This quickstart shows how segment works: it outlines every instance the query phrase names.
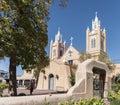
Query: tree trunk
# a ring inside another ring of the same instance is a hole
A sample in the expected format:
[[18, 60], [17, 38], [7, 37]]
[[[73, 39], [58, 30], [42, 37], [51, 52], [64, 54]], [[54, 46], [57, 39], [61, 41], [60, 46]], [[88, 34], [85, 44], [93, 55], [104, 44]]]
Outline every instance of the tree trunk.
[[9, 91], [13, 93], [10, 95], [17, 96], [17, 87], [16, 74], [16, 61], [14, 56], [13, 55], [10, 59], [9, 73]]

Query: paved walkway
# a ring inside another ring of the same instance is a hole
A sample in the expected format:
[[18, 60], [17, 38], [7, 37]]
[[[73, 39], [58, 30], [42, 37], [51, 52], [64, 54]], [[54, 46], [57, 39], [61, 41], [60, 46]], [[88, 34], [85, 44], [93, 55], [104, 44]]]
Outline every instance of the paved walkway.
[[105, 105], [110, 105], [110, 101], [109, 103], [108, 99], [105, 98], [104, 100], [103, 98]]
[[[34, 90], [32, 95], [38, 95], [51, 94], [57, 94], [57, 92], [56, 91], [48, 90], [35, 90], [37, 89]], [[17, 94], [20, 95], [18, 94], [23, 93], [27, 95], [27, 96], [30, 95], [30, 90], [23, 88], [17, 88]], [[8, 89], [5, 89], [3, 92], [3, 96], [9, 96], [11, 94], [8, 93]], [[105, 105], [110, 105], [110, 102], [106, 99], [104, 99]]]
[[[32, 94], [33, 95], [37, 95], [50, 94], [56, 94], [57, 92], [56, 91], [48, 90], [37, 90], [35, 89]], [[17, 94], [20, 95], [18, 94], [23, 93], [27, 95], [30, 95], [30, 90], [22, 88], [17, 88]], [[8, 89], [6, 89], [4, 90], [2, 95], [5, 96], [9, 96], [10, 94], [8, 91]]]

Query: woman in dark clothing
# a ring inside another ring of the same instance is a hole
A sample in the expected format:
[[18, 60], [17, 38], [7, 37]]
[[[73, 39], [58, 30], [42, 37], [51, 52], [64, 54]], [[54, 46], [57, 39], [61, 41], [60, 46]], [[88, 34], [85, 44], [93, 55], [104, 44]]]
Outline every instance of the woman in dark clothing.
[[30, 94], [31, 96], [34, 89], [34, 83], [35, 82], [31, 81], [30, 88]]

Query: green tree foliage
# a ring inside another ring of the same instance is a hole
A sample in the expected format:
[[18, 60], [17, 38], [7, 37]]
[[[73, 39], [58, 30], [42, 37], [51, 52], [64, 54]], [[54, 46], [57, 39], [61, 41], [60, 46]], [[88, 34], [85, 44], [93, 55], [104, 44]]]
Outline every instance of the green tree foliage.
[[109, 70], [114, 70], [115, 69], [115, 65], [114, 64], [110, 59], [107, 54], [99, 54], [98, 56], [98, 60], [102, 62], [106, 63], [107, 67], [108, 65]]
[[75, 83], [75, 74], [71, 74], [70, 78], [70, 82], [73, 87]]
[[74, 65], [69, 64], [70, 70], [70, 75], [71, 73], [70, 80], [71, 85], [72, 87], [75, 83], [75, 73], [77, 69], [78, 65], [72, 64]]
[[119, 73], [115, 76], [114, 77], [114, 83], [118, 83], [119, 85], [120, 81], [120, 73]]
[[111, 91], [110, 93], [109, 91], [108, 98], [109, 102], [110, 100], [110, 105], [120, 105], [120, 91], [116, 92], [115, 91]]
[[40, 69], [48, 65], [48, 61], [49, 61], [46, 53], [45, 48], [48, 42], [47, 29], [47, 22], [49, 18], [49, 11], [48, 4], [50, 4], [50, 2], [46, 0], [0, 0], [0, 46], [0, 58], [4, 58], [6, 56], [10, 58], [10, 63], [9, 70], [10, 76], [9, 89], [13, 91], [13, 95], [17, 95], [16, 86], [16, 66], [21, 65], [22, 65], [22, 68], [25, 69], [29, 67], [33, 68], [37, 66], [38, 69]]
[[76, 102], [77, 101], [72, 100], [61, 103], [58, 103], [58, 105], [105, 105], [104, 101], [102, 100], [104, 99], [99, 99], [92, 97], [94, 98], [87, 99], [89, 100], [85, 99], [82, 99]]
[[42, 67], [40, 70], [36, 68], [37, 69], [35, 69], [33, 74], [36, 80], [36, 85], [38, 85], [39, 76], [41, 72], [44, 74], [45, 74], [45, 71]]
[[[98, 57], [98, 61], [100, 61], [106, 63], [107, 67], [108, 65], [109, 70], [114, 70], [115, 69], [115, 65], [114, 64], [110, 59], [106, 53], [104, 54], [99, 54]], [[80, 57], [79, 58], [80, 62], [82, 62], [93, 57], [92, 55], [82, 52], [80, 52]]]
[[9, 85], [0, 83], [0, 97], [1, 97], [4, 89], [8, 88], [8, 86]]
[[110, 100], [110, 105], [119, 105], [120, 103], [120, 74], [118, 74], [112, 78], [112, 84], [113, 82], [112, 86], [112, 90], [109, 92], [108, 97], [109, 102]]
[[80, 57], [79, 58], [80, 62], [82, 62], [86, 60], [91, 58], [92, 56], [91, 55], [81, 51], [80, 53], [79, 51]]
[[110, 105], [120, 105], [120, 100], [118, 99], [113, 100], [115, 101], [110, 102]]
[[120, 82], [120, 73], [117, 74], [112, 77], [112, 83], [119, 84]]
[[119, 92], [120, 90], [120, 84], [118, 83], [113, 83], [112, 86], [112, 90], [115, 92]]
[[1, 84], [0, 82], [0, 92], [1, 92], [6, 88], [8, 88], [8, 84]]
[[35, 69], [33, 74], [36, 80], [36, 86], [38, 84], [39, 74], [40, 74], [40, 70], [36, 69]]
[[119, 83], [120, 83], [120, 74], [119, 72], [116, 76], [116, 82]]
[[[37, 67], [38, 70], [40, 70], [47, 65], [48, 65], [49, 60], [47, 55], [46, 54], [45, 48], [48, 42], [47, 29], [47, 22], [49, 19], [49, 8], [54, 0], [0, 0], [0, 58], [4, 58], [6, 56], [10, 58], [10, 62], [9, 71], [10, 75], [9, 90], [13, 90], [13, 95], [17, 95], [16, 86], [16, 66], [21, 64], [23, 69], [29, 68], [33, 68]], [[67, 0], [59, 0], [59, 5], [65, 7], [67, 2]]]

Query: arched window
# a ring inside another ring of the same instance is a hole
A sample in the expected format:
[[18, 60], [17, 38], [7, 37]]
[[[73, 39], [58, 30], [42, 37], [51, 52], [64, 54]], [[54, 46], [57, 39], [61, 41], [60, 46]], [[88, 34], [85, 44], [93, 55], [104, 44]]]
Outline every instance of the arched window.
[[54, 75], [52, 74], [50, 74], [48, 78], [49, 78], [48, 81], [48, 88], [49, 90], [53, 90], [54, 88]]
[[60, 58], [63, 54], [63, 50], [64, 49], [60, 48]]
[[97, 47], [96, 46], [96, 39], [94, 37], [93, 42], [93, 48]]
[[104, 50], [104, 40], [105, 39], [101, 38], [101, 50]]
[[96, 46], [96, 38], [92, 38], [91, 41], [91, 48], [95, 48]]
[[53, 53], [52, 57], [55, 58], [56, 56], [56, 49], [53, 49]]
[[93, 39], [91, 39], [91, 48], [93, 48]]

